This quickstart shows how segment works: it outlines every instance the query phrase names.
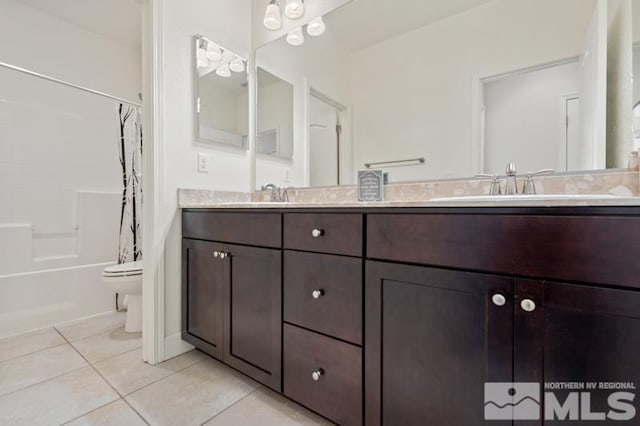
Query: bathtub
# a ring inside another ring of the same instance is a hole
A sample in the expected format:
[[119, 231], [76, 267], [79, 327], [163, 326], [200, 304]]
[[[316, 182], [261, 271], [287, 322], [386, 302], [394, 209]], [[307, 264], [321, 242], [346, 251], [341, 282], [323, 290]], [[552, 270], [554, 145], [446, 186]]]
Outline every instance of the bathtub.
[[12, 274], [0, 276], [0, 338], [88, 316], [115, 310], [115, 293], [102, 283], [102, 272], [105, 266], [111, 265], [115, 262], [107, 262]]

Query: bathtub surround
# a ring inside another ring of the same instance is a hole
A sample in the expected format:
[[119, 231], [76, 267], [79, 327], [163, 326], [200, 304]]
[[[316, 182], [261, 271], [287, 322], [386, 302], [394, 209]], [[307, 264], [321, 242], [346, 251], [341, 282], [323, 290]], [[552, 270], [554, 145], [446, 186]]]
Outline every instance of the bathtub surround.
[[142, 260], [142, 229], [141, 225], [142, 209], [142, 173], [141, 169], [142, 161], [142, 135], [141, 108], [120, 103], [118, 108], [119, 128], [119, 157], [122, 175], [122, 202], [120, 220], [118, 263], [123, 263]]
[[[0, 67], [0, 91], [2, 95], [0, 106], [0, 337], [113, 310], [115, 293], [103, 285], [101, 277], [104, 267], [117, 262], [119, 218], [122, 196], [118, 157], [116, 113], [119, 102], [99, 94], [135, 100], [140, 90], [140, 51], [55, 15], [55, 6], [49, 11], [44, 3], [1, 0], [0, 27], [0, 62], [54, 79], [50, 80], [11, 68]], [[59, 81], [87, 89], [72, 87]]]

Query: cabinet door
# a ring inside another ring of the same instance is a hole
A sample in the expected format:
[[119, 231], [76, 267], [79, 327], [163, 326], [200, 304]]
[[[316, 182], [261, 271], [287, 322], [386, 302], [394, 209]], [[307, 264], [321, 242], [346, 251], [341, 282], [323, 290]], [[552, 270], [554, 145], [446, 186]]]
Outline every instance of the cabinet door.
[[223, 289], [222, 264], [219, 258], [214, 257], [214, 251], [221, 251], [221, 245], [216, 243], [187, 239], [183, 239], [182, 270], [182, 335], [183, 339], [214, 357], [222, 359], [223, 333]]
[[282, 302], [281, 251], [277, 250], [225, 244], [222, 248], [226, 255], [223, 263], [223, 274], [225, 281], [225, 293], [224, 362], [277, 391], [281, 390]]
[[[520, 302], [529, 296], [536, 305], [535, 310], [528, 312], [516, 306], [516, 322], [515, 371], [523, 381], [538, 381], [545, 390], [544, 383], [582, 383], [597, 382], [597, 390], [553, 390], [554, 398], [563, 405], [571, 392], [589, 392], [588, 403], [582, 400], [583, 396], [579, 394], [580, 406], [573, 404], [571, 413], [583, 420], [587, 420], [584, 416], [605, 417], [611, 412], [607, 397], [617, 389], [600, 389], [599, 383], [634, 383], [636, 387], [640, 384], [640, 297], [640, 292], [624, 290], [590, 287], [570, 284], [548, 283], [518, 280], [516, 284], [517, 298]], [[615, 421], [611, 419], [593, 422], [600, 424], [640, 424], [640, 414], [636, 414], [631, 421]], [[556, 418], [527, 423], [551, 425], [568, 423]], [[528, 336], [518, 339], [518, 332], [524, 329], [530, 329]], [[543, 405], [543, 419], [547, 418]], [[633, 405], [638, 406], [637, 395]], [[635, 394], [636, 390], [625, 390]]]
[[[455, 271], [368, 261], [366, 268], [365, 311], [365, 425], [473, 425], [484, 424], [484, 384], [488, 381], [508, 382], [512, 380], [513, 318], [513, 280], [509, 278]], [[504, 296], [504, 304], [500, 307], [492, 302], [492, 295]]]

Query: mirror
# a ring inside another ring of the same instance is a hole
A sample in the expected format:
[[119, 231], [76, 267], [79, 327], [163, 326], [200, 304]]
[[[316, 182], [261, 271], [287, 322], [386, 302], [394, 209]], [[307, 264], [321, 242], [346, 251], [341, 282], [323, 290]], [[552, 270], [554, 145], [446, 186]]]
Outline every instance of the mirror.
[[194, 36], [195, 82], [195, 109], [196, 113], [195, 128], [195, 135], [197, 140], [203, 142], [212, 142], [242, 149], [248, 149], [248, 122], [249, 116], [248, 87], [246, 67], [246, 60], [214, 42], [201, 36]]
[[293, 87], [290, 83], [259, 67], [257, 73], [257, 124], [256, 151], [258, 155], [277, 157], [284, 159], [293, 159], [293, 140], [294, 136], [293, 127]]
[[[297, 154], [291, 164], [277, 166], [258, 161], [256, 173], [258, 188], [269, 181], [282, 186], [311, 186], [355, 183], [358, 169], [384, 169], [392, 182], [469, 177], [477, 173], [504, 173], [507, 162], [515, 161], [519, 174], [545, 168], [568, 171], [626, 167], [626, 156], [632, 150], [631, 105], [613, 108], [631, 97], [618, 95], [631, 87], [630, 81], [615, 76], [611, 69], [620, 69], [619, 52], [630, 52], [632, 39], [618, 35], [632, 28], [629, 8], [640, 0], [466, 0], [451, 2], [352, 0], [322, 16], [327, 30], [320, 36], [310, 36], [307, 24], [318, 16], [308, 15], [300, 22], [304, 43], [295, 46], [287, 42], [288, 20], [282, 30], [256, 50], [256, 64], [280, 74], [293, 84], [295, 127], [294, 150]], [[321, 139], [316, 114], [335, 117]], [[330, 170], [333, 178], [313, 179], [323, 170]], [[309, 13], [318, 0], [305, 1]], [[260, 7], [254, 13], [265, 15]]]

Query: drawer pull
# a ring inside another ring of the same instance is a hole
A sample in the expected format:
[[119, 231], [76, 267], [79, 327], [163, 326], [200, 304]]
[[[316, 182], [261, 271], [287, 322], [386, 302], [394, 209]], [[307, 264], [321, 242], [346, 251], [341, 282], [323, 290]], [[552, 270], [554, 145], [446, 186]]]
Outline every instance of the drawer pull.
[[524, 311], [529, 312], [531, 312], [535, 310], [536, 306], [535, 302], [533, 300], [529, 299], [525, 299], [521, 301], [521, 307]]
[[226, 259], [224, 258], [230, 257], [230, 253], [220, 252], [220, 258], [222, 259]]
[[492, 296], [492, 301], [495, 305], [500, 306], [504, 306], [506, 303], [506, 299], [504, 295], [497, 293]]
[[315, 381], [319, 381], [320, 379], [324, 374], [324, 370], [321, 368], [316, 371], [312, 373], [312, 379]]
[[324, 231], [316, 228], [317, 229], [313, 229], [311, 234], [314, 238], [318, 238], [322, 236], [324, 233]]
[[325, 294], [325, 291], [321, 289], [316, 290], [312, 291], [312, 296], [314, 299], [318, 299]]

